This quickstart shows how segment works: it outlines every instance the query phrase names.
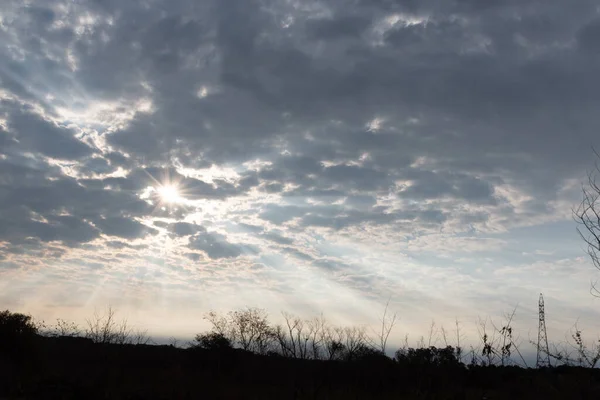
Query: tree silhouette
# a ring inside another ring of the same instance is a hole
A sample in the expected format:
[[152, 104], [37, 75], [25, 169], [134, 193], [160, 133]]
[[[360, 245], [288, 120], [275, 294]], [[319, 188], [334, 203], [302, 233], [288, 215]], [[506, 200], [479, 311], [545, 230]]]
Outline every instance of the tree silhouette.
[[285, 312], [282, 313], [285, 321], [285, 325], [279, 325], [275, 327], [275, 337], [280, 351], [283, 356], [302, 359], [321, 359], [324, 354], [323, 347], [325, 339], [325, 330], [327, 327], [326, 319], [321, 315], [312, 319], [304, 320]]
[[37, 325], [33, 320], [31, 316], [19, 313], [15, 313], [5, 310], [0, 313], [0, 356], [6, 355], [10, 358], [17, 356], [24, 356], [27, 350], [31, 350], [33, 342], [37, 336], [39, 330]]
[[414, 366], [427, 366], [431, 367], [435, 366], [440, 367], [457, 367], [461, 365], [460, 361], [456, 358], [456, 350], [451, 345], [444, 348], [437, 348], [432, 346], [427, 348], [416, 348], [401, 349], [396, 352], [395, 358], [398, 363]]
[[134, 331], [132, 327], [128, 324], [127, 319], [123, 319], [117, 322], [116, 315], [116, 311], [109, 305], [106, 311], [103, 315], [95, 311], [93, 317], [86, 320], [86, 327], [84, 332], [84, 336], [96, 343], [109, 344], [147, 344], [151, 341], [146, 331], [142, 330]]
[[230, 340], [221, 333], [213, 332], [208, 333], [196, 335], [195, 340], [193, 347], [204, 349], [206, 350], [221, 351], [232, 349], [232, 344]]
[[[597, 158], [594, 169], [588, 173], [587, 184], [583, 184], [582, 191], [583, 197], [581, 202], [577, 208], [573, 210], [573, 214], [574, 218], [579, 225], [577, 230], [581, 237], [587, 245], [587, 251], [595, 267], [600, 269], [600, 182], [598, 181], [600, 174], [600, 155], [595, 149], [594, 152]], [[600, 297], [600, 290], [594, 281], [591, 286], [591, 292], [595, 297]]]
[[376, 332], [377, 336], [377, 343], [374, 343], [378, 346], [381, 353], [385, 354], [389, 337], [391, 333], [398, 321], [397, 313], [389, 314], [389, 305], [391, 298], [391, 296], [386, 303], [385, 308], [383, 314], [381, 318], [381, 325], [380, 330]]
[[213, 311], [209, 312], [205, 317], [213, 326], [212, 332], [225, 338], [231, 343], [234, 344], [244, 350], [266, 355], [275, 346], [276, 338], [276, 333], [274, 328], [269, 324], [267, 312], [262, 309], [249, 307], [242, 309], [230, 312], [225, 316], [219, 314]]

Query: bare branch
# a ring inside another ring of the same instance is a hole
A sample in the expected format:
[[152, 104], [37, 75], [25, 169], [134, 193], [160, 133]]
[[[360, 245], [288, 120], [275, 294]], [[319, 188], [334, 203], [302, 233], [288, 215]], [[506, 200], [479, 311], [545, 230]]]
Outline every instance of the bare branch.
[[[587, 253], [595, 267], [600, 269], [600, 184], [597, 179], [600, 174], [600, 166], [598, 162], [600, 159], [600, 153], [593, 148], [593, 151], [597, 159], [595, 163], [595, 169], [587, 173], [587, 183], [582, 186], [582, 199], [579, 205], [572, 210], [574, 220], [578, 224], [577, 231], [583, 241], [587, 246]], [[600, 290], [593, 281], [590, 291], [593, 296], [600, 297]]]
[[104, 314], [99, 314], [97, 310], [94, 313], [93, 317], [89, 319], [86, 319], [87, 326], [85, 330], [85, 337], [92, 339], [95, 343], [112, 344], [126, 344], [131, 343], [133, 334], [132, 329], [128, 326], [127, 319], [117, 321], [115, 316], [116, 312], [110, 305]]
[[386, 354], [387, 345], [389, 337], [395, 326], [398, 322], [398, 317], [396, 311], [391, 315], [388, 314], [391, 297], [387, 300], [381, 320], [380, 330], [375, 332], [376, 340], [369, 340], [372, 346], [378, 348], [384, 354]]

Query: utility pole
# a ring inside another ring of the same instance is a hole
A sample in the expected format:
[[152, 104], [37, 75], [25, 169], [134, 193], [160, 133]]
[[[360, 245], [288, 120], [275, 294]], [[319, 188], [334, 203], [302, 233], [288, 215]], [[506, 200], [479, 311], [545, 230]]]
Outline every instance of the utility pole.
[[551, 367], [550, 360], [549, 349], [548, 342], [545, 319], [544, 301], [542, 293], [540, 293], [539, 300], [539, 321], [538, 334], [537, 351], [537, 355], [536, 368], [547, 367]]

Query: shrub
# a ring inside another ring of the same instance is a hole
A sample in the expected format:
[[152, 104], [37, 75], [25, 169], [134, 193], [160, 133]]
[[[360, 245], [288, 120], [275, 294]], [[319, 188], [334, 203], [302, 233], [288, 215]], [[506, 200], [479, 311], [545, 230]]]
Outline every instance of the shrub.
[[232, 347], [231, 341], [221, 333], [211, 332], [204, 334], [198, 334], [195, 338], [195, 342], [193, 345], [194, 347], [209, 350], [214, 350], [221, 351], [231, 349]]
[[0, 313], [0, 355], [7, 355], [11, 357], [22, 355], [33, 347], [33, 343], [37, 336], [38, 332], [38, 328], [31, 316], [12, 312], [5, 310]]
[[444, 348], [437, 348], [432, 346], [428, 348], [417, 348], [401, 349], [396, 352], [395, 358], [398, 363], [403, 364], [407, 364], [413, 366], [429, 366], [444, 367], [459, 366], [461, 362], [457, 359], [455, 350], [451, 345]]

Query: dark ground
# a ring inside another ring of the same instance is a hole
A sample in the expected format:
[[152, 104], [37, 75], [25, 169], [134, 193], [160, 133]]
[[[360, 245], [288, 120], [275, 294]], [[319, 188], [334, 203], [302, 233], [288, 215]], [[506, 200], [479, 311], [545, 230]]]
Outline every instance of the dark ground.
[[194, 349], [181, 349], [169, 346], [131, 345], [101, 345], [82, 338], [40, 338], [35, 343], [0, 355], [0, 399], [356, 399], [600, 399], [600, 370], [569, 367], [537, 370], [514, 367], [467, 367], [461, 364], [438, 366], [411, 362], [399, 363], [385, 357], [375, 357], [352, 361], [319, 361], [290, 359], [276, 356], [261, 356], [239, 350], [232, 350], [219, 352]]

